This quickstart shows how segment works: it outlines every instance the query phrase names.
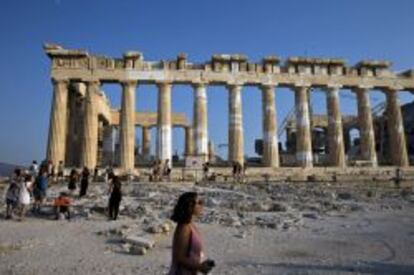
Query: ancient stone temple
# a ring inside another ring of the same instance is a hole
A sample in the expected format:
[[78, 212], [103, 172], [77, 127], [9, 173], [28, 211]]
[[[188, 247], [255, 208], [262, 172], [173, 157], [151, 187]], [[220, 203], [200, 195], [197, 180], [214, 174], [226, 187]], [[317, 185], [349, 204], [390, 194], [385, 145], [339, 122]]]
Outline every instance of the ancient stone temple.
[[[227, 87], [229, 100], [228, 117], [228, 162], [244, 163], [244, 133], [241, 98], [244, 86], [257, 86], [262, 91], [263, 135], [263, 151], [262, 166], [273, 168], [281, 167], [276, 121], [275, 92], [278, 87], [289, 87], [295, 94], [295, 145], [294, 158], [296, 167], [312, 168], [314, 164], [311, 133], [311, 119], [308, 99], [313, 86], [326, 91], [328, 118], [327, 123], [329, 155], [328, 166], [344, 168], [348, 165], [344, 148], [343, 120], [340, 109], [339, 94], [341, 89], [348, 89], [356, 93], [358, 109], [357, 119], [361, 135], [360, 140], [361, 154], [360, 158], [373, 167], [378, 165], [375, 144], [375, 134], [369, 94], [371, 90], [381, 90], [386, 96], [389, 144], [392, 148], [390, 156], [392, 165], [404, 167], [409, 165], [404, 124], [398, 98], [399, 91], [414, 92], [414, 71], [410, 70], [400, 73], [393, 72], [388, 61], [362, 61], [354, 66], [349, 66], [341, 59], [300, 58], [292, 57], [283, 62], [276, 56], [268, 56], [258, 63], [250, 62], [245, 55], [213, 55], [210, 60], [202, 64], [188, 62], [186, 54], [179, 54], [176, 59], [167, 61], [146, 61], [140, 52], [126, 52], [121, 59], [90, 55], [87, 51], [65, 49], [57, 45], [45, 45], [45, 51], [51, 60], [51, 75], [53, 86], [53, 98], [46, 158], [54, 163], [63, 161], [66, 166], [95, 167], [105, 154], [100, 147], [111, 135], [110, 126], [119, 125], [119, 168], [126, 171], [137, 168], [134, 157], [135, 143], [135, 125], [143, 127], [142, 152], [148, 154], [150, 147], [149, 127], [157, 127], [156, 157], [161, 160], [172, 159], [172, 126], [184, 127], [186, 139], [185, 155], [198, 157], [206, 162], [209, 158], [209, 145], [207, 107], [208, 85], [222, 85]], [[171, 108], [172, 86], [176, 84], [192, 85], [194, 92], [194, 112], [191, 124], [183, 114], [173, 114]], [[150, 114], [135, 112], [136, 89], [139, 84], [155, 84], [158, 88], [158, 108], [156, 113]], [[117, 83], [122, 86], [121, 110], [113, 110], [99, 87], [104, 83]]]

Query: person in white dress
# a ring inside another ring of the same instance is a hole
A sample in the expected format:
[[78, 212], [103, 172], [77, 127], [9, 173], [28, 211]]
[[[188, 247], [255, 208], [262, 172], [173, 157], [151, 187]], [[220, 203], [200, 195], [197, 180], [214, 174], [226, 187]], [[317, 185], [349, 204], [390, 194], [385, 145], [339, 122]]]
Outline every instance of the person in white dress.
[[31, 201], [30, 192], [29, 190], [31, 190], [33, 183], [31, 175], [27, 174], [28, 175], [25, 175], [24, 179], [19, 182], [20, 187], [19, 200], [19, 220], [23, 220], [24, 217], [27, 209], [30, 204]]

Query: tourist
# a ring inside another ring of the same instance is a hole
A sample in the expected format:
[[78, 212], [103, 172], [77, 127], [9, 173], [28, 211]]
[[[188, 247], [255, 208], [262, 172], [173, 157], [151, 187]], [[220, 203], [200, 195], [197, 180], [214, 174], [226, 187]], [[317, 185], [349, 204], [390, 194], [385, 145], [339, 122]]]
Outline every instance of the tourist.
[[193, 221], [201, 215], [203, 210], [203, 203], [202, 201], [196, 192], [186, 192], [180, 196], [173, 212], [171, 219], [177, 223], [173, 238], [172, 253], [172, 261], [169, 273], [167, 274], [171, 275], [196, 274], [199, 272], [206, 274], [214, 267], [214, 261], [208, 260], [203, 261], [203, 246], [200, 232], [196, 227]]
[[33, 160], [31, 165], [30, 166], [29, 170], [32, 176], [32, 177], [36, 177], [38, 173], [39, 168], [36, 160]]
[[71, 217], [70, 208], [72, 202], [68, 195], [64, 192], [61, 192], [58, 197], [54, 200], [54, 204], [55, 218], [56, 220], [60, 220], [61, 219], [61, 215], [65, 215], [66, 213], [66, 217], [69, 221]]
[[163, 176], [168, 178], [166, 179], [169, 181], [171, 180], [170, 173], [171, 175], [171, 170], [170, 166], [169, 159], [166, 159], [163, 167]]
[[155, 160], [152, 166], [152, 178], [149, 180], [154, 181], [159, 181], [160, 171], [160, 160], [156, 159], [158, 160]]
[[232, 171], [233, 179], [236, 180], [237, 172], [237, 163], [238, 162], [234, 161], [232, 163]]
[[90, 173], [88, 168], [86, 167], [84, 167], [84, 168], [81, 175], [81, 183], [79, 197], [82, 197], [86, 195], [89, 183], [89, 179]]
[[64, 178], [64, 168], [63, 161], [60, 161], [58, 165], [57, 180], [60, 181]]
[[105, 183], [109, 184], [112, 179], [112, 178], [114, 175], [113, 168], [110, 166], [108, 166], [105, 171]]
[[122, 199], [121, 185], [122, 185], [120, 180], [118, 176], [113, 176], [110, 185], [109, 191], [110, 195], [108, 207], [109, 214], [109, 218], [115, 220], [116, 220], [118, 216], [120, 203]]
[[24, 178], [24, 180], [19, 182], [19, 190], [20, 188], [19, 195], [19, 217], [22, 221], [24, 217], [26, 212], [27, 207], [30, 205], [31, 199], [30, 195], [30, 191], [32, 187], [32, 178], [30, 174], [26, 174]]
[[243, 183], [246, 178], [247, 164], [246, 162], [245, 162], [244, 164], [240, 164], [239, 169], [240, 179]]
[[398, 169], [397, 167], [395, 173], [394, 182], [395, 186], [397, 189], [400, 188], [400, 184], [402, 179], [402, 175], [401, 170], [398, 166]]
[[48, 170], [43, 168], [44, 169], [41, 169], [35, 181], [33, 190], [34, 200], [33, 211], [39, 213], [40, 213], [41, 207], [46, 197], [46, 194], [48, 186]]
[[10, 178], [10, 183], [8, 188], [6, 192], [6, 219], [11, 219], [13, 215], [13, 211], [17, 208], [19, 200], [20, 187], [19, 182], [21, 179], [21, 170], [19, 169], [15, 169], [14, 173], [11, 179]]
[[70, 193], [73, 194], [77, 187], [77, 184], [79, 176], [77, 170], [73, 168], [70, 173], [69, 177], [68, 188]]
[[98, 180], [99, 170], [97, 166], [95, 166], [94, 171], [93, 177], [93, 181], [97, 182], [96, 181]]
[[209, 178], [209, 162], [205, 162], [204, 164], [203, 162], [203, 178], [204, 180], [208, 180]]
[[49, 160], [47, 163], [47, 173], [48, 177], [51, 177], [53, 175], [54, 171], [54, 167], [53, 163]]
[[243, 167], [240, 162], [236, 161], [233, 162], [232, 170], [233, 178], [235, 182], [240, 182], [242, 179]]

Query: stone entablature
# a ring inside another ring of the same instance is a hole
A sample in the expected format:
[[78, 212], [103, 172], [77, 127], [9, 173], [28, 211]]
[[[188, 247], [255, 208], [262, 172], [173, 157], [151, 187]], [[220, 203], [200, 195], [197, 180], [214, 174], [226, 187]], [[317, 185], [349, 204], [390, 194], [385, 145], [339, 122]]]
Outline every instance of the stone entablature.
[[[158, 114], [155, 112], [135, 112], [135, 124], [136, 126], [145, 127], [149, 127], [149, 128], [157, 126], [157, 120]], [[172, 120], [171, 122], [173, 126], [185, 128], [190, 126], [190, 124], [187, 119], [185, 113], [173, 113], [172, 116]], [[111, 117], [110, 124], [113, 125], [119, 125], [120, 123], [120, 111], [118, 110], [112, 110], [111, 113]]]
[[201, 64], [195, 64], [187, 62], [187, 54], [180, 53], [176, 60], [165, 60], [156, 62], [144, 60], [143, 54], [139, 52], [126, 52], [122, 58], [112, 58], [101, 56], [89, 55], [86, 51], [65, 49], [59, 46], [45, 45], [45, 51], [52, 60], [52, 78], [59, 79], [97, 80], [101, 82], [119, 82], [132, 80], [144, 83], [155, 83], [159, 81], [166, 81], [179, 84], [201, 82], [211, 84], [226, 84], [239, 83], [245, 85], [273, 84], [279, 86], [293, 86], [299, 83], [305, 83], [311, 86], [326, 86], [334, 83], [345, 88], [354, 88], [360, 86], [368, 86], [374, 89], [385, 89], [414, 91], [414, 75], [411, 70], [400, 73], [396, 73], [390, 70], [391, 63], [386, 61], [364, 60], [353, 66], [348, 66], [344, 59], [289, 57], [283, 65], [277, 56], [264, 57], [261, 63], [250, 63], [246, 56], [238, 54], [232, 55], [213, 55], [211, 61]]

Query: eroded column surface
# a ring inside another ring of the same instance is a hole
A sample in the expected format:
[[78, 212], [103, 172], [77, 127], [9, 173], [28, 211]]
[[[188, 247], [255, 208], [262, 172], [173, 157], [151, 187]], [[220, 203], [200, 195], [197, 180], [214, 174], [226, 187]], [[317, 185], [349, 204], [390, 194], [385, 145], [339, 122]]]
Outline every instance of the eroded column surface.
[[82, 142], [81, 161], [81, 165], [90, 169], [94, 169], [96, 165], [97, 159], [98, 133], [98, 123], [97, 102], [97, 98], [99, 91], [100, 87], [100, 83], [97, 81], [87, 82], [87, 87], [84, 105], [84, 118], [82, 136], [83, 134]]
[[305, 168], [309, 168], [313, 166], [312, 148], [311, 141], [311, 137], [310, 118], [308, 97], [309, 87], [305, 86], [295, 86], [295, 97], [296, 119], [296, 159], [298, 165]]
[[86, 84], [82, 82], [78, 82], [73, 85], [73, 87], [77, 95], [76, 98], [76, 108], [74, 116], [75, 116], [75, 131], [70, 133], [75, 142], [75, 151], [71, 152], [74, 156], [74, 165], [78, 167], [81, 165], [81, 154], [83, 138], [83, 124], [84, 120], [85, 104], [86, 92], [87, 88]]
[[387, 106], [387, 125], [389, 137], [389, 151], [391, 156], [392, 164], [398, 166], [404, 167], [409, 165], [405, 136], [404, 126], [398, 96], [398, 91], [394, 90], [386, 90]]
[[208, 136], [207, 113], [207, 99], [206, 88], [205, 84], [194, 84], [194, 95], [193, 128], [194, 145], [195, 145], [194, 151], [195, 155], [202, 157], [205, 162], [208, 158]]
[[54, 88], [53, 95], [51, 112], [49, 129], [49, 133], [47, 151], [47, 159], [57, 166], [60, 161], [65, 161], [66, 136], [67, 126], [67, 120], [68, 90], [68, 81], [54, 80], [53, 83]]
[[131, 81], [122, 83], [123, 87], [121, 104], [120, 121], [120, 168], [126, 171], [134, 169], [134, 165], [135, 137], [135, 102], [136, 82]]
[[364, 160], [368, 160], [372, 166], [377, 166], [377, 156], [375, 148], [375, 141], [373, 123], [368, 90], [369, 89], [361, 87], [356, 89], [357, 96], [358, 114], [358, 119], [360, 130], [360, 138], [361, 156]]
[[142, 154], [145, 159], [148, 159], [150, 155], [151, 143], [151, 132], [149, 127], [142, 127]]
[[194, 137], [193, 139], [194, 132], [192, 128], [192, 127], [189, 126], [184, 128], [185, 130], [185, 156], [189, 156], [194, 155], [194, 142], [193, 144]]
[[276, 111], [274, 99], [275, 98], [274, 93], [274, 86], [266, 85], [261, 86], [262, 92], [262, 99], [263, 131], [263, 162], [264, 166], [269, 167], [279, 167], [279, 158], [278, 143], [276, 117]]
[[65, 160], [64, 162], [66, 166], [75, 166], [76, 164], [74, 159], [78, 154], [79, 148], [76, 148], [77, 131], [76, 130], [76, 123], [77, 101], [76, 97], [77, 97], [76, 93], [71, 85], [69, 85], [68, 90], [68, 101], [67, 120], [66, 139], [65, 156]]
[[168, 159], [170, 164], [172, 163], [172, 140], [171, 117], [171, 84], [166, 82], [161, 82], [157, 84], [159, 89], [158, 94], [158, 105], [157, 128], [157, 156], [159, 160], [164, 161]]
[[343, 130], [342, 121], [338, 96], [339, 92], [340, 86], [334, 86], [330, 87], [327, 87], [326, 91], [327, 95], [327, 103], [328, 125], [328, 139], [329, 153], [330, 165], [340, 167], [346, 167], [346, 162], [344, 148]]
[[244, 141], [243, 132], [242, 109], [241, 92], [242, 86], [238, 85], [228, 85], [229, 93], [229, 143], [228, 141], [229, 156], [228, 158], [230, 162], [236, 161], [243, 165], [244, 163]]

